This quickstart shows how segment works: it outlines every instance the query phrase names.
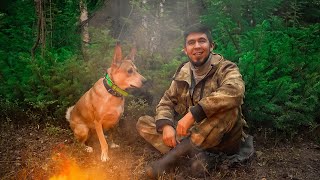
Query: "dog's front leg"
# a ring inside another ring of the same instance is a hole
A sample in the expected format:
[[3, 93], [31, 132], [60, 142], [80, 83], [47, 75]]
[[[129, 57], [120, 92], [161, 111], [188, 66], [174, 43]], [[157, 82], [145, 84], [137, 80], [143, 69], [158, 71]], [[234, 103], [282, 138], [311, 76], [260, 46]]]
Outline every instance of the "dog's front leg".
[[104, 136], [102, 125], [102, 124], [97, 121], [93, 122], [95, 123], [95, 129], [97, 133], [98, 138], [100, 143], [101, 149], [101, 161], [103, 161], [104, 162], [109, 160], [110, 159], [108, 155], [108, 145], [106, 140]]

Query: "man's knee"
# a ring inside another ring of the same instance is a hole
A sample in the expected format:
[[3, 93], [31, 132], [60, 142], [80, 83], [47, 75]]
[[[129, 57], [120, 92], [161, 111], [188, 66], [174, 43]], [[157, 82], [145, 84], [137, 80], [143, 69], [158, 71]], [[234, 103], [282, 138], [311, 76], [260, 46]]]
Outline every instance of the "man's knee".
[[136, 129], [137, 129], [139, 133], [144, 129], [150, 129], [150, 127], [155, 127], [155, 121], [153, 117], [146, 115], [145, 116], [141, 116], [138, 120], [136, 124]]

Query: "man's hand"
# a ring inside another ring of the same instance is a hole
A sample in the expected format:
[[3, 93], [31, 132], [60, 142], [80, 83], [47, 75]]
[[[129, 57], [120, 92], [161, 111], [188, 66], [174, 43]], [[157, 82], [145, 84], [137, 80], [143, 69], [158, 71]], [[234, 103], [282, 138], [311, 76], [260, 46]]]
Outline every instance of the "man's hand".
[[163, 140], [164, 144], [170, 147], [175, 147], [176, 145], [176, 136], [175, 138], [176, 134], [175, 129], [171, 126], [169, 125], [167, 125], [163, 127]]
[[192, 114], [190, 113], [192, 112], [188, 112], [183, 118], [178, 121], [177, 128], [177, 135], [180, 136], [187, 136], [188, 134], [188, 129], [193, 125], [195, 121]]

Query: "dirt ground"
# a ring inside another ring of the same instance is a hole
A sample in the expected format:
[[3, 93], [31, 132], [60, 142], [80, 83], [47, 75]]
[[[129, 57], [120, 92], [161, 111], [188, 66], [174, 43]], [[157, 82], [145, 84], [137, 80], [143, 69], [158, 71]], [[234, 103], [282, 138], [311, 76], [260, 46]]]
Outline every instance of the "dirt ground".
[[[1, 138], [0, 159], [0, 179], [95, 179], [119, 180], [130, 179], [148, 179], [145, 175], [144, 168], [147, 164], [162, 156], [147, 144], [137, 134], [133, 122], [126, 126], [119, 126], [114, 133], [115, 143], [119, 144], [121, 148], [109, 149], [109, 155], [112, 159], [105, 163], [100, 162], [100, 157], [99, 152], [88, 154], [73, 138], [72, 133], [67, 125], [37, 124], [20, 124], [7, 121], [2, 121], [0, 134]], [[262, 180], [277, 179], [293, 179], [297, 180], [301, 179], [315, 180], [320, 178], [320, 146], [307, 139], [299, 139], [292, 142], [278, 142], [274, 139], [258, 135], [254, 135], [254, 141], [256, 152], [255, 158], [250, 162], [245, 164], [227, 168], [221, 164], [215, 164], [213, 169], [203, 178], [195, 178], [189, 173], [190, 169], [188, 165], [182, 165], [174, 171], [159, 178], [160, 179], [256, 179]]]

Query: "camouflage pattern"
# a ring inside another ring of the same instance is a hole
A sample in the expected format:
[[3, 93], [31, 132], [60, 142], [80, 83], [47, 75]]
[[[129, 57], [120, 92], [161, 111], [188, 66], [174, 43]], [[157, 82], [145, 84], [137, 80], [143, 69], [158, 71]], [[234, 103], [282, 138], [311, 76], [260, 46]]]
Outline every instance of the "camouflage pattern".
[[[191, 137], [192, 141], [197, 147], [215, 152], [216, 151], [228, 153], [234, 153], [238, 151], [241, 140], [245, 135], [243, 132], [243, 128], [246, 124], [241, 112], [241, 107], [244, 98], [245, 86], [238, 68], [233, 62], [226, 60], [220, 55], [211, 53], [210, 58], [212, 68], [206, 77], [206, 81], [201, 81], [192, 88], [190, 62], [183, 65], [181, 69], [177, 71], [171, 84], [168, 90], [165, 92], [156, 109], [155, 123], [157, 124], [157, 121], [169, 121], [175, 124], [175, 115], [178, 114], [182, 116], [189, 112], [192, 107], [200, 105], [207, 118], [195, 123], [191, 129]], [[138, 130], [142, 135], [141, 130], [145, 130], [141, 125], [139, 130], [138, 126], [139, 121], [137, 125]], [[156, 129], [152, 129], [156, 133]]]
[[137, 124], [136, 123], [136, 127], [141, 136], [149, 143], [158, 150], [162, 153], [164, 154], [170, 150], [170, 147], [166, 146], [163, 142], [162, 138], [162, 134], [158, 133], [156, 130], [156, 126], [154, 117], [148, 116], [143, 116], [141, 117], [140, 117]]

